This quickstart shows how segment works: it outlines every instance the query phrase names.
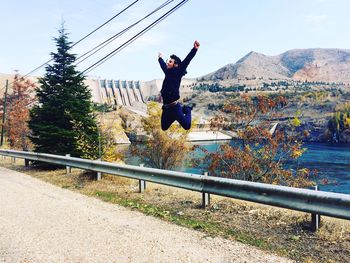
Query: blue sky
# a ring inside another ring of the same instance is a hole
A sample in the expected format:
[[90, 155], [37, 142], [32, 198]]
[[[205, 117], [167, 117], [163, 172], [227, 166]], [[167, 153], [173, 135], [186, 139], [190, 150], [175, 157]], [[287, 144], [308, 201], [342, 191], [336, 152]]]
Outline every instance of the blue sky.
[[[88, 74], [95, 77], [120, 79], [149, 80], [164, 77], [157, 61], [157, 52], [162, 52], [165, 58], [174, 53], [183, 58], [192, 48], [194, 40], [200, 41], [201, 47], [188, 69], [188, 77], [198, 77], [211, 72], [227, 64], [235, 62], [249, 52], [254, 51], [269, 55], [277, 55], [288, 50], [298, 48], [350, 48], [350, 36], [349, 32], [350, 18], [348, 13], [350, 9], [350, 1], [345, 0], [190, 0], [184, 6], [118, 54]], [[0, 29], [1, 34], [0, 51], [0, 73], [11, 73], [16, 69], [23, 75], [50, 59], [50, 52], [57, 51], [53, 39], [56, 35], [63, 19], [71, 41], [76, 41], [110, 18], [133, 1], [129, 0], [83, 0], [12, 0], [1, 2]], [[71, 51], [79, 55], [121, 30], [157, 7], [166, 0], [141, 0], [124, 14], [117, 18], [80, 44]], [[83, 70], [120, 45], [150, 23], [164, 11], [160, 12], [88, 60], [78, 66], [78, 70]], [[35, 75], [43, 74], [43, 71], [37, 71]]]

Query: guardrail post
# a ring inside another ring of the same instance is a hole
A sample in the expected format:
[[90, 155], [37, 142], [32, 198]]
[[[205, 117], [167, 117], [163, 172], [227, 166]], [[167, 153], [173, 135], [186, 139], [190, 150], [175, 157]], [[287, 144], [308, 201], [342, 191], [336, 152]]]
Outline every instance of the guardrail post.
[[25, 167], [28, 167], [29, 165], [29, 160], [28, 159], [24, 159], [25, 165]]
[[[139, 193], [141, 193], [145, 191], [146, 187], [146, 181], [143, 180], [139, 180]], [[140, 167], [144, 167], [144, 164], [140, 164]]]
[[[204, 208], [210, 205], [210, 194], [208, 193], [202, 192], [202, 208]], [[204, 176], [208, 176], [208, 172], [204, 172]]]
[[[102, 173], [101, 172], [97, 172], [97, 181], [100, 181], [102, 178]], [[98, 161], [101, 161], [101, 158], [99, 158]]]
[[[311, 216], [311, 229], [314, 233], [315, 232], [319, 229], [321, 222], [321, 215], [312, 213]], [[314, 190], [316, 191], [320, 190], [318, 188], [318, 185], [316, 185], [315, 187], [314, 185]]]
[[[70, 174], [71, 172], [71, 167], [70, 166], [66, 166], [66, 174]], [[70, 157], [70, 154], [66, 154], [65, 156]]]

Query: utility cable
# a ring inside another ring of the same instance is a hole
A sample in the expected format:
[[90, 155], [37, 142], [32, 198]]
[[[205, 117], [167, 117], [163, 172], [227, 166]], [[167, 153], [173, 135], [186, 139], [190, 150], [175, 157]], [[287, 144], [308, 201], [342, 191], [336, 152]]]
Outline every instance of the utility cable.
[[104, 26], [117, 17], [132, 6], [138, 2], [140, 0], [135, 0], [135, 1], [126, 7], [118, 13], [108, 20], [98, 27], [82, 38], [72, 45], [70, 48], [74, 47], [76, 45], [91, 35]]
[[145, 28], [117, 48], [98, 61], [87, 68], [83, 71], [82, 70], [81, 74], [85, 74], [91, 71], [105, 62], [123, 49], [133, 42], [138, 38], [144, 34], [171, 14], [177, 10], [183, 5], [189, 1], [190, 0], [183, 0], [178, 4], [163, 15]]
[[[74, 65], [78, 65], [93, 55], [116, 39], [141, 22], [155, 13], [163, 8], [175, 0], [167, 0], [167, 1], [142, 18], [137, 21], [131, 25], [125, 28], [121, 31], [114, 35], [98, 45], [93, 48], [77, 58], [76, 61], [79, 61]], [[92, 53], [89, 55], [87, 54]]]

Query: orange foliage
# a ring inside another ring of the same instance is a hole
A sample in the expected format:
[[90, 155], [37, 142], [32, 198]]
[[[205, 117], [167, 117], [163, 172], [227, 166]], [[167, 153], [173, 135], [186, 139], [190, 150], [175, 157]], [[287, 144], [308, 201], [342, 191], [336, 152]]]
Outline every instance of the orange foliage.
[[[306, 150], [302, 148], [302, 142], [298, 141], [296, 137], [288, 135], [283, 131], [276, 130], [273, 134], [270, 131], [272, 121], [281, 116], [281, 109], [287, 104], [287, 100], [281, 96], [273, 98], [265, 96], [251, 97], [243, 94], [242, 96], [226, 103], [223, 108], [223, 113], [212, 119], [211, 124], [212, 129], [229, 129], [234, 131], [239, 135], [239, 140], [229, 143], [223, 144], [217, 152], [211, 153], [207, 153], [202, 161], [209, 164], [208, 167], [210, 175], [215, 176], [259, 182], [300, 187], [310, 186], [314, 184], [311, 178], [312, 173], [308, 170], [299, 168], [296, 161], [302, 154]], [[284, 169], [283, 164], [288, 161], [297, 165], [294, 169]]]
[[24, 150], [28, 150], [29, 146], [29, 141], [28, 136], [30, 131], [27, 123], [29, 120], [29, 108], [34, 101], [34, 100], [30, 95], [31, 91], [33, 91], [35, 84], [30, 81], [23, 78], [16, 74], [14, 78], [13, 85], [13, 93], [8, 95], [7, 110], [7, 114], [6, 118], [5, 127], [7, 133], [7, 137], [11, 148], [16, 149]]

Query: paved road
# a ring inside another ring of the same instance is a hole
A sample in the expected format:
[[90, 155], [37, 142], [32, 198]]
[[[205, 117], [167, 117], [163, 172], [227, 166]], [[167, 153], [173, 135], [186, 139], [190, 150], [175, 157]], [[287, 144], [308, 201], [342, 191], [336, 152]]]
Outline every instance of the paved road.
[[271, 262], [291, 262], [291, 261], [266, 253], [242, 244], [221, 239], [208, 237], [201, 233], [184, 228], [114, 205], [110, 204], [63, 189], [59, 188], [23, 174], [5, 169], [0, 167], [0, 262], [148, 262]]

